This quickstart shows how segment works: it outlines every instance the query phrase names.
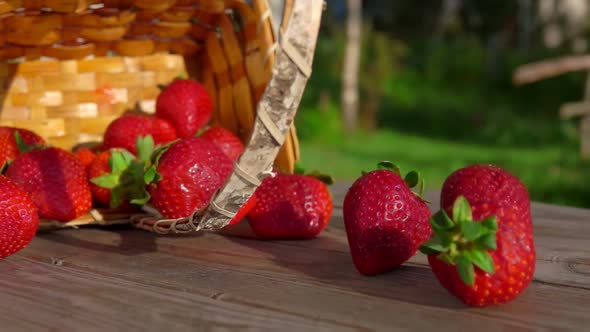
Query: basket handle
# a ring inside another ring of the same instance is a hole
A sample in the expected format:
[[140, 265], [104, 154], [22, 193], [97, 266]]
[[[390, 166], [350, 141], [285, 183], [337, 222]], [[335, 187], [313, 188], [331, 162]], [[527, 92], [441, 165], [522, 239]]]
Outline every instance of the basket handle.
[[272, 69], [273, 75], [258, 105], [254, 129], [247, 147], [234, 166], [234, 171], [220, 191], [213, 197], [212, 202], [197, 224], [196, 229], [221, 229], [229, 223], [233, 214], [238, 211], [243, 201], [252, 195], [262, 180], [271, 173], [273, 163], [293, 122], [309, 77], [317, 40], [323, 8], [323, 1], [311, 0], [293, 0], [292, 6], [285, 29], [280, 29], [275, 61]]

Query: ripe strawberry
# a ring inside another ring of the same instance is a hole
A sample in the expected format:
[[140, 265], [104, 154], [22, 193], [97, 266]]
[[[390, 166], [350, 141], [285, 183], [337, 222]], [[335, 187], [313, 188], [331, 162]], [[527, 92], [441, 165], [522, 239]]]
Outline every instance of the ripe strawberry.
[[379, 166], [386, 169], [378, 169], [365, 174], [355, 181], [347, 193], [343, 205], [343, 215], [350, 249], [353, 261], [358, 271], [366, 275], [374, 275], [396, 268], [413, 256], [421, 244], [431, 236], [431, 229], [429, 223], [430, 212], [426, 203], [410, 189], [421, 182], [418, 172], [410, 172], [404, 179], [400, 176], [399, 169], [390, 163], [384, 162]]
[[136, 114], [128, 114], [114, 120], [107, 128], [104, 137], [104, 143], [103, 147], [106, 149], [115, 148], [122, 148], [134, 154], [137, 153], [135, 144], [138, 137], [151, 135], [156, 145], [164, 144], [177, 139], [177, 133], [171, 123], [166, 120], [151, 116]]
[[88, 148], [83, 147], [78, 149], [77, 149], [73, 152], [74, 154], [79, 160], [85, 168], [87, 171], [92, 162], [97, 158], [97, 154]]
[[5, 164], [13, 160], [21, 153], [15, 137], [15, 133], [18, 133], [23, 143], [27, 145], [40, 145], [46, 142], [38, 135], [31, 131], [22, 128], [6, 127], [0, 127], [0, 167]]
[[207, 205], [213, 195], [223, 184], [233, 170], [233, 164], [229, 158], [212, 143], [205, 139], [198, 137], [190, 137], [179, 141], [171, 145], [168, 149], [163, 151], [155, 166], [157, 173], [154, 182], [149, 185], [148, 190], [151, 195], [153, 205], [162, 215], [168, 218], [178, 218], [185, 217]]
[[0, 209], [0, 258], [4, 258], [17, 252], [26, 246], [31, 241], [35, 234], [39, 224], [37, 210], [30, 197], [22, 188], [18, 187], [15, 183], [4, 176], [0, 175], [0, 205], [3, 209]]
[[66, 222], [78, 218], [90, 210], [92, 201], [84, 167], [74, 154], [59, 148], [50, 147], [30, 151], [18, 156], [9, 167], [7, 171], [7, 177], [13, 181], [31, 195], [33, 201], [39, 210], [39, 217]]
[[[92, 179], [103, 175], [111, 172], [111, 168], [109, 162], [112, 153], [110, 149], [99, 154], [89, 166], [88, 169], [88, 179]], [[102, 187], [90, 181], [90, 187], [94, 200], [100, 204], [109, 206], [111, 199], [111, 189]]]
[[500, 168], [489, 165], [474, 165], [456, 171], [447, 178], [441, 192], [441, 210], [430, 220], [436, 235], [420, 249], [428, 256], [428, 260], [433, 272], [441, 284], [454, 295], [470, 306], [484, 306], [509, 302], [515, 298], [530, 284], [534, 272], [536, 255], [534, 246], [529, 196], [526, 188], [517, 178]]
[[212, 100], [204, 86], [194, 80], [186, 79], [177, 79], [165, 88], [159, 95], [156, 102], [156, 116], [170, 121], [176, 129], [179, 137], [184, 138], [190, 137], [194, 135], [210, 121], [212, 110]]
[[284, 239], [293, 240], [314, 238], [328, 225], [332, 213], [333, 205], [331, 195], [325, 183], [318, 179], [311, 176], [300, 174], [284, 174], [278, 173], [273, 177], [266, 178], [256, 191], [255, 195], [257, 202], [255, 206], [248, 215], [248, 221], [254, 232], [258, 237], [266, 239]]
[[212, 142], [226, 154], [231, 160], [235, 162], [244, 151], [244, 146], [240, 139], [230, 131], [222, 127], [211, 127], [202, 133], [200, 137], [204, 138]]

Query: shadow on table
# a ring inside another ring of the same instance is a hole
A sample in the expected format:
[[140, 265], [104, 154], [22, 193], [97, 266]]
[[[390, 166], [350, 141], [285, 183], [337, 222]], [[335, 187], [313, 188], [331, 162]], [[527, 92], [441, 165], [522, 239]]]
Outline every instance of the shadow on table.
[[[122, 255], [131, 256], [157, 251], [158, 248], [156, 240], [160, 235], [144, 231], [138, 230], [128, 225], [114, 225], [106, 227], [100, 227], [100, 232], [93, 232], [93, 236], [88, 236], [89, 232], [80, 232], [76, 230], [62, 230], [49, 233], [43, 233], [39, 235], [47, 240], [66, 245], [99, 252], [105, 252], [114, 253]], [[201, 232], [189, 235], [182, 235], [182, 237], [201, 237]], [[167, 235], [167, 237], [175, 237], [178, 235]], [[99, 228], [93, 227], [87, 227], [96, 230]], [[83, 233], [86, 236], [82, 237]]]
[[248, 232], [243, 230], [225, 235], [230, 239], [242, 245], [259, 251], [271, 257], [272, 261], [279, 266], [292, 270], [296, 274], [301, 274], [308, 278], [309, 283], [319, 283], [328, 288], [344, 290], [371, 296], [421, 305], [458, 309], [467, 307], [450, 295], [438, 282], [430, 270], [428, 266], [411, 263], [407, 263], [395, 270], [376, 276], [364, 276], [357, 272], [351, 258], [344, 230], [335, 222], [336, 226], [330, 226], [315, 239], [304, 241], [265, 241], [246, 237]]

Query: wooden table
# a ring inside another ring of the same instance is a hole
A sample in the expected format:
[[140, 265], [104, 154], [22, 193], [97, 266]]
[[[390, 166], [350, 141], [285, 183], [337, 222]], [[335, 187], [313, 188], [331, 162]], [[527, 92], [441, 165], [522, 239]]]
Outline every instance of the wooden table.
[[[440, 286], [429, 269], [424, 256], [419, 254], [397, 271], [374, 277], [360, 276], [352, 265], [342, 221], [341, 201], [347, 186], [341, 185], [333, 187], [336, 207], [330, 227], [316, 239], [308, 241], [282, 242], [261, 241], [211, 233], [188, 236], [159, 236], [125, 227], [70, 230], [41, 234], [24, 250], [0, 262], [0, 330], [21, 330], [184, 330], [237, 329], [336, 330], [340, 331], [375, 329], [388, 331], [401, 328], [455, 330], [460, 327], [482, 330], [545, 329], [590, 330], [590, 211], [533, 203], [533, 211], [538, 258], [534, 282], [518, 299], [506, 305], [486, 308], [467, 308]], [[432, 207], [438, 206], [436, 195], [431, 193]]]

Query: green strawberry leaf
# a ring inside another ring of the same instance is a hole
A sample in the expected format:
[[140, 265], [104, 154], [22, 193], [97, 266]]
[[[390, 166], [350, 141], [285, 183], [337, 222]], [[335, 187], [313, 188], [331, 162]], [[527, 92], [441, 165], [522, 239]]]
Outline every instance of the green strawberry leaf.
[[118, 207], [124, 202], [125, 198], [125, 188], [121, 186], [117, 186], [113, 188], [112, 187], [111, 193], [110, 208], [116, 208]]
[[497, 246], [495, 233], [488, 233], [481, 236], [477, 239], [475, 241], [477, 248], [484, 249], [493, 250], [497, 249]]
[[103, 174], [103, 175], [96, 177], [92, 178], [90, 181], [98, 186], [103, 188], [112, 189], [119, 185], [119, 175], [111, 174]]
[[469, 285], [473, 285], [475, 281], [474, 272], [474, 268], [470, 258], [467, 254], [463, 253], [456, 257], [455, 262], [457, 267], [457, 271], [461, 279], [465, 284]]
[[148, 135], [144, 137], [138, 135], [136, 142], [136, 148], [138, 156], [138, 159], [141, 161], [146, 162], [150, 161], [151, 156], [154, 150], [154, 141], [151, 135]]
[[305, 174], [306, 172], [305, 168], [303, 167], [301, 163], [296, 163], [294, 166], [294, 174]]
[[464, 196], [459, 196], [454, 203], [452, 212], [453, 216], [452, 215], [453, 219], [457, 222], [461, 222], [467, 220], [472, 220], [472, 212], [469, 203]]
[[129, 165], [128, 157], [125, 156], [124, 152], [120, 151], [117, 151], [113, 150], [109, 159], [110, 168], [112, 174], [120, 174], [124, 172], [127, 168]]
[[468, 254], [472, 262], [483, 271], [493, 274], [495, 271], [493, 261], [490, 255], [486, 251], [480, 250], [470, 250]]
[[441, 243], [439, 238], [434, 238], [425, 242], [420, 246], [420, 250], [422, 253], [427, 255], [432, 254], [444, 252], [447, 248]]
[[444, 210], [440, 210], [431, 217], [430, 222], [433, 228], [436, 229], [444, 230], [448, 230], [452, 229], [455, 225], [454, 221], [450, 218]]
[[146, 185], [152, 183], [152, 182], [156, 182], [157, 174], [156, 168], [152, 166], [148, 167], [144, 175], [144, 182]]
[[464, 221], [459, 223], [461, 231], [461, 232], [465, 240], [470, 241], [474, 240], [481, 236], [483, 229], [482, 225], [480, 222], [468, 221]]
[[420, 175], [419, 173], [415, 171], [411, 171], [405, 176], [404, 180], [406, 184], [407, 184], [409, 188], [413, 188], [417, 186], [420, 181]]
[[322, 173], [318, 171], [313, 171], [313, 172], [306, 174], [306, 175], [317, 179], [327, 185], [331, 185], [334, 183], [334, 179], [332, 176], [325, 174]]
[[482, 225], [488, 230], [491, 231], [497, 231], [498, 229], [497, 220], [496, 216], [491, 216], [481, 221]]
[[136, 198], [131, 200], [130, 203], [138, 205], [145, 205], [150, 201], [151, 197], [149, 194], [149, 193], [146, 192], [146, 194], [144, 197], [140, 198]]
[[0, 169], [0, 174], [5, 174], [6, 171], [8, 167], [9, 163], [9, 161], [4, 161], [1, 166]]
[[20, 153], [25, 153], [42, 147], [42, 145], [36, 144], [29, 145], [24, 142], [20, 134], [16, 129], [14, 133], [15, 142]]
[[378, 169], [387, 170], [394, 172], [396, 174], [400, 175], [400, 170], [398, 166], [389, 161], [382, 161], [377, 165], [378, 167]]

